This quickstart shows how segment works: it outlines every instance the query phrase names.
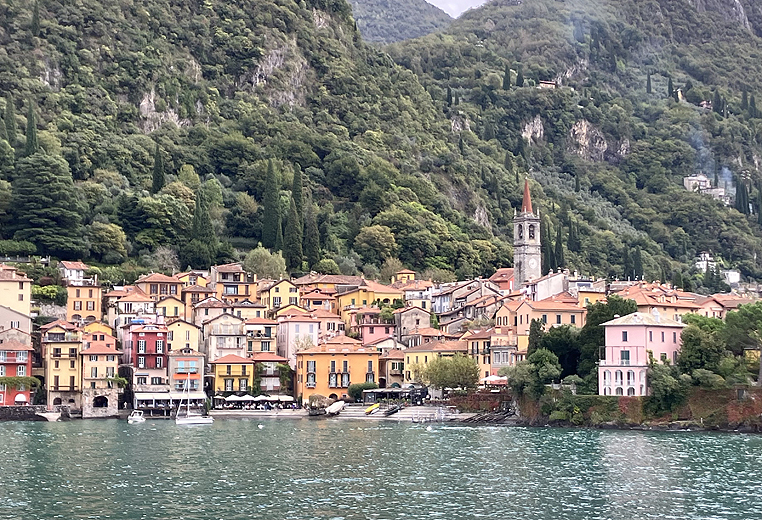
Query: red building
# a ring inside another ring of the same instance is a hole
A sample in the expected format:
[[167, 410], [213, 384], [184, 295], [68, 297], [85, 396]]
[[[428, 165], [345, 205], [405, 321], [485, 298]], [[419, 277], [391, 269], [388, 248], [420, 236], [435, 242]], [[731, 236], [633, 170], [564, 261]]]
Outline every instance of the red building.
[[[26, 377], [32, 375], [32, 357], [33, 348], [15, 339], [5, 339], [0, 345], [0, 377]], [[4, 384], [0, 384], [0, 405], [6, 406], [28, 404], [31, 402], [30, 387], [26, 386], [21, 386], [14, 388]]]
[[130, 345], [131, 357], [130, 361], [136, 370], [143, 369], [162, 369], [166, 372], [168, 348], [167, 341], [167, 329], [165, 325], [151, 324], [145, 324], [133, 329], [130, 334]]

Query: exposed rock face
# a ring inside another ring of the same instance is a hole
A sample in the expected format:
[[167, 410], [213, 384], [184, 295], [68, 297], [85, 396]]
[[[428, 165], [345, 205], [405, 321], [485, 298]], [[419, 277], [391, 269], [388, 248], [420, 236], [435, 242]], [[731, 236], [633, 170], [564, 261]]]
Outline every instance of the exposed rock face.
[[489, 219], [488, 214], [485, 208], [482, 204], [479, 204], [476, 209], [474, 215], [474, 220], [479, 224], [485, 227], [489, 227]]
[[524, 139], [528, 141], [530, 145], [533, 143], [537, 143], [544, 138], [544, 125], [539, 115], [536, 115], [534, 119], [525, 123], [522, 130], [522, 135]]
[[588, 160], [597, 161], [602, 161], [605, 157], [606, 153], [609, 148], [603, 133], [589, 122], [585, 120], [579, 120], [572, 127], [569, 134], [568, 151]]
[[166, 122], [171, 122], [179, 127], [191, 125], [189, 120], [180, 118], [176, 111], [172, 108], [168, 107], [163, 111], [159, 112], [156, 108], [156, 97], [155, 90], [152, 89], [150, 93], [145, 93], [139, 107], [140, 114], [142, 119], [139, 125], [141, 129], [144, 133], [148, 134], [158, 129]]
[[309, 66], [306, 60], [299, 51], [295, 39], [285, 44], [272, 48], [258, 63], [251, 76], [251, 84], [254, 89], [260, 87], [264, 88], [272, 106], [287, 105], [303, 105], [305, 96], [302, 88], [309, 70]]
[[468, 120], [464, 115], [459, 114], [451, 117], [451, 129], [452, 133], [459, 133], [463, 131], [470, 131], [470, 124]]
[[710, 11], [717, 14], [728, 21], [736, 22], [748, 30], [753, 29], [747, 15], [744, 6], [740, 0], [691, 0], [691, 3], [698, 12], [703, 13]]

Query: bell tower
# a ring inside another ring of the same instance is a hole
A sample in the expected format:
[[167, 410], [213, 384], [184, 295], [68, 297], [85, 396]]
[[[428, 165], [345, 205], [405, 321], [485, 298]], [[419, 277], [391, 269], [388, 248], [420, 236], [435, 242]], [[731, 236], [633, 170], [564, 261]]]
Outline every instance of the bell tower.
[[521, 211], [514, 214], [514, 263], [515, 283], [518, 287], [530, 280], [542, 277], [540, 217], [533, 212], [528, 180], [525, 180], [523, 199]]

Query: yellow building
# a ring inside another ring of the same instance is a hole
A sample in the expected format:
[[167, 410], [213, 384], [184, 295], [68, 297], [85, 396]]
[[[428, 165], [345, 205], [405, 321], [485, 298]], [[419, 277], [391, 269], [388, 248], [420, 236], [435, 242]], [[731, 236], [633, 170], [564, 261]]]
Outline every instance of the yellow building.
[[100, 321], [102, 317], [101, 307], [102, 303], [102, 293], [99, 286], [88, 286], [68, 285], [66, 289], [68, 294], [67, 303], [67, 321], [74, 322], [85, 322]]
[[391, 280], [392, 284], [400, 283], [402, 284], [406, 284], [410, 282], [415, 280], [415, 271], [404, 269], [399, 271], [393, 275]]
[[186, 314], [184, 301], [180, 299], [180, 296], [170, 296], [161, 299], [156, 305], [156, 314], [163, 316], [167, 319], [172, 319], [185, 318]]
[[265, 306], [258, 302], [254, 302], [247, 300], [240, 301], [231, 303], [232, 310], [232, 314], [245, 320], [252, 319], [259, 319], [267, 316], [267, 310]]
[[378, 382], [378, 373], [380, 352], [374, 347], [370, 346], [363, 347], [360, 341], [341, 335], [330, 339], [326, 342], [312, 348], [296, 353], [296, 395], [306, 403], [310, 395], [318, 394], [337, 399], [348, 399], [347, 390], [351, 383]]
[[102, 341], [106, 340], [108, 336], [115, 337], [115, 332], [113, 328], [104, 323], [100, 321], [94, 321], [87, 324], [80, 328], [84, 334], [98, 335], [98, 338], [93, 338]]
[[168, 351], [184, 349], [190, 349], [195, 351], [199, 350], [199, 344], [201, 332], [201, 328], [194, 324], [181, 319], [176, 319], [171, 321], [166, 325], [167, 329], [167, 341]]
[[253, 384], [254, 366], [254, 360], [231, 354], [222, 357], [214, 361], [210, 362], [214, 376], [214, 389], [215, 393], [231, 392], [249, 392]]
[[168, 276], [160, 273], [153, 273], [142, 277], [136, 281], [134, 285], [155, 301], [168, 296], [173, 296], [180, 297], [183, 284], [177, 278]]
[[404, 297], [404, 293], [397, 289], [368, 280], [364, 280], [362, 284], [356, 288], [336, 295], [342, 319], [345, 323], [349, 323], [349, 312], [354, 308], [373, 305], [376, 301], [381, 306], [386, 305], [390, 305], [397, 300], [401, 301]]
[[83, 334], [83, 347], [80, 357], [82, 366], [81, 370], [82, 386], [82, 418], [113, 417], [118, 415], [118, 406], [120, 389], [112, 380], [117, 374], [120, 352], [115, 349], [116, 338], [108, 336], [101, 340], [102, 335], [97, 333]]
[[349, 288], [358, 286], [363, 282], [363, 278], [359, 276], [333, 275], [328, 275], [315, 273], [311, 273], [293, 281], [296, 286], [299, 287], [303, 294], [315, 289], [327, 290], [333, 293]]
[[606, 296], [605, 292], [597, 291], [588, 291], [581, 289], [578, 292], [578, 305], [585, 308], [589, 305], [593, 305], [599, 302], [606, 303]]
[[41, 341], [43, 356], [45, 385], [47, 392], [47, 401], [49, 405], [67, 405], [74, 409], [81, 409], [81, 375], [79, 357], [82, 344], [80, 331], [73, 325], [61, 319], [41, 327]]
[[490, 376], [492, 364], [491, 357], [491, 347], [492, 337], [495, 332], [493, 328], [483, 330], [467, 331], [460, 339], [466, 341], [468, 346], [468, 355], [475, 360], [479, 368], [480, 379]]
[[185, 306], [185, 320], [190, 321], [194, 319], [193, 312], [195, 305], [204, 300], [215, 295], [215, 291], [208, 287], [202, 287], [197, 285], [183, 288], [181, 297]]
[[299, 305], [299, 288], [287, 279], [283, 280], [277, 281], [260, 291], [259, 296], [260, 302], [271, 312], [290, 305]]
[[232, 302], [242, 301], [246, 299], [251, 300], [256, 298], [257, 290], [257, 278], [255, 274], [247, 273], [240, 262], [216, 266], [212, 266], [210, 272], [210, 285], [215, 291], [217, 298]]
[[244, 325], [244, 329], [246, 334], [247, 348], [247, 355], [250, 356], [255, 353], [262, 352], [277, 353], [277, 322], [262, 318], [247, 319]]
[[26, 277], [25, 273], [19, 272], [16, 268], [0, 263], [0, 304], [24, 315], [29, 316], [31, 311], [31, 290], [32, 280]]
[[420, 345], [403, 350], [405, 355], [404, 366], [405, 371], [404, 384], [407, 385], [417, 383], [422, 383], [422, 374], [425, 370], [428, 364], [433, 360], [440, 357], [452, 357], [457, 354], [466, 355], [468, 348], [466, 341], [435, 341], [437, 342], [424, 343]]
[[209, 282], [209, 278], [199, 271], [190, 271], [188, 272], [180, 273], [175, 275], [175, 278], [180, 281], [183, 285], [183, 287], [190, 287], [195, 286], [206, 287]]

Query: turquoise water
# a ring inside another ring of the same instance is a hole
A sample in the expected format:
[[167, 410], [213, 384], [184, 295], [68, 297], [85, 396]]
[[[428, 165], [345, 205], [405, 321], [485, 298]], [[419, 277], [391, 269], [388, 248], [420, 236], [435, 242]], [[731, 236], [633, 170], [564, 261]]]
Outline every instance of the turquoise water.
[[762, 436], [696, 433], [655, 433], [579, 430], [436, 426], [430, 430], [413, 424], [342, 420], [263, 420], [219, 420], [212, 426], [180, 427], [166, 420], [128, 426], [125, 421], [79, 421], [64, 423], [0, 423], [0, 471], [4, 477], [0, 490], [0, 519], [278, 519], [580, 519], [752, 519], [762, 517]]

